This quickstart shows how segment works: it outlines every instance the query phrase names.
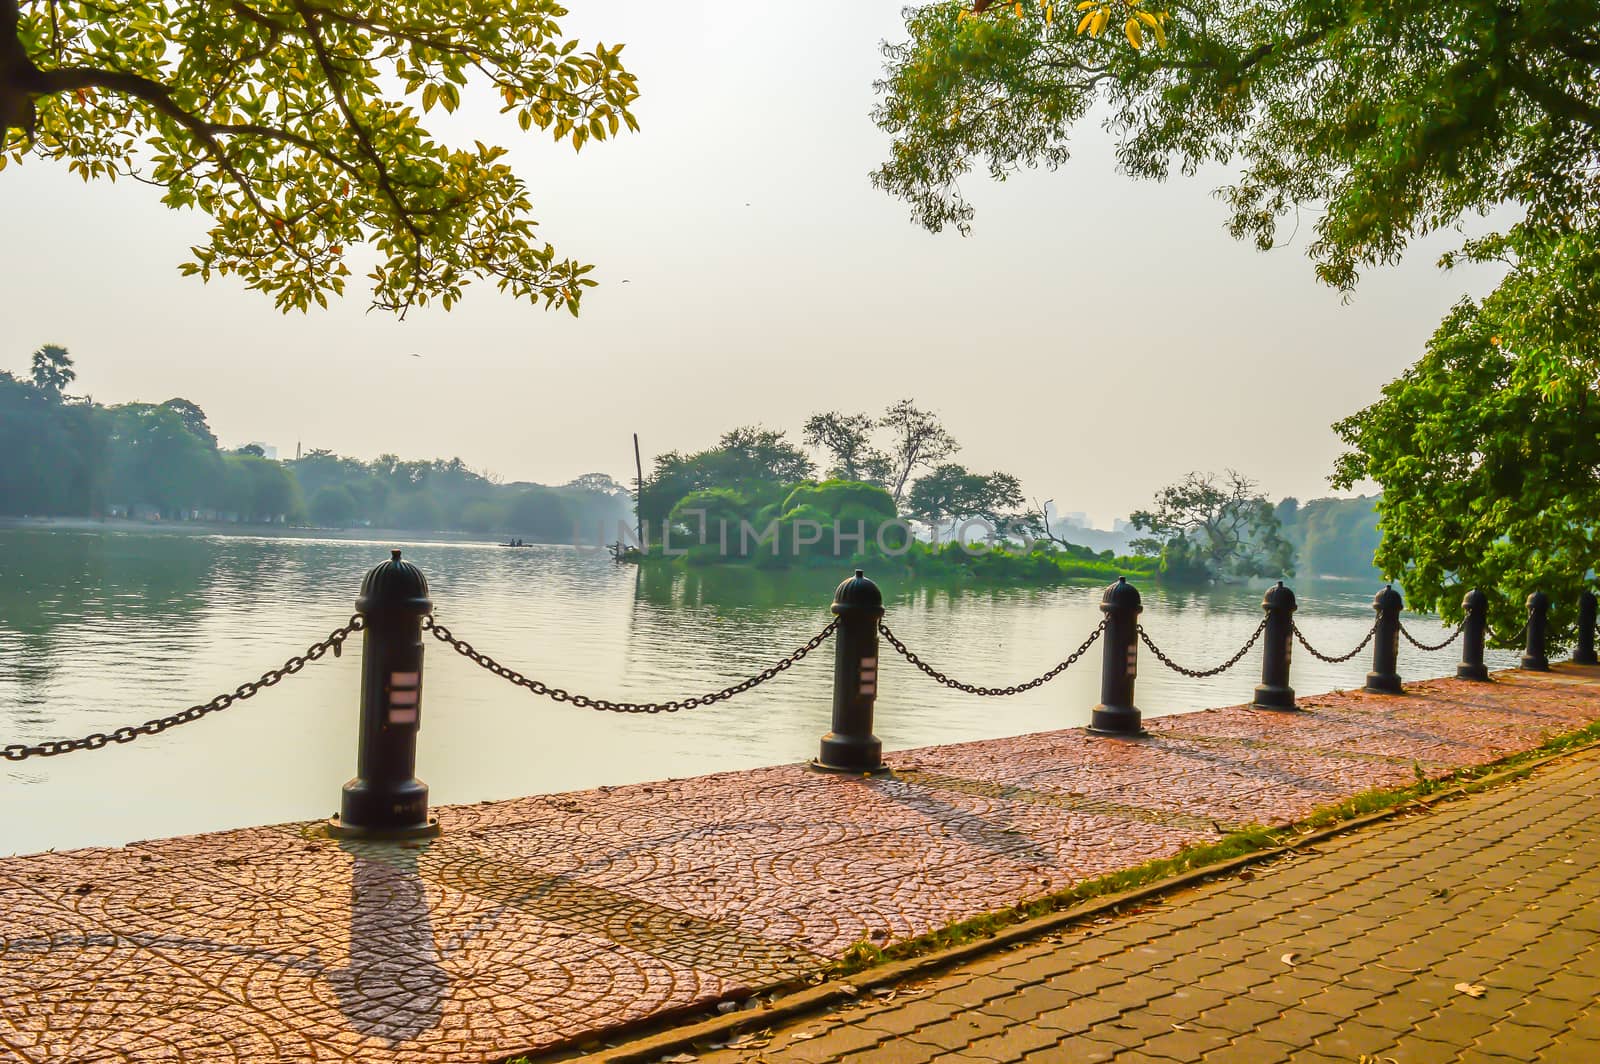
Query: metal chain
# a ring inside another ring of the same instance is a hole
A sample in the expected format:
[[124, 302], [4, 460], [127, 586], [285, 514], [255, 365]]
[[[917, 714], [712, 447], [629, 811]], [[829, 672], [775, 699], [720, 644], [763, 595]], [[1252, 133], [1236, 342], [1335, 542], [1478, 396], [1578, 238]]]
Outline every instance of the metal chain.
[[1399, 628], [1402, 635], [1415, 647], [1424, 651], [1437, 651], [1442, 650], [1450, 646], [1462, 635], [1464, 628], [1459, 627], [1443, 642], [1432, 645], [1423, 643], [1416, 639], [1401, 621]]
[[1515, 649], [1523, 646], [1528, 627], [1526, 622], [1510, 642], [1503, 640], [1485, 625], [1485, 633], [1491, 644], [1497, 645], [1497, 649]]
[[894, 649], [916, 668], [946, 687], [981, 696], [1010, 696], [1038, 687], [1052, 680], [1071, 666], [1087, 651], [1102, 634], [1106, 625], [1103, 619], [1077, 649], [1064, 660], [1043, 674], [1027, 682], [1002, 688], [992, 688], [969, 684], [955, 680], [929, 665], [909, 649], [883, 622], [879, 621], [878, 630]]
[[495, 675], [536, 694], [579, 707], [609, 712], [653, 714], [691, 709], [729, 699], [768, 681], [802, 660], [831, 636], [838, 628], [839, 620], [833, 620], [809, 641], [780, 661], [758, 674], [719, 691], [704, 695], [657, 703], [619, 702], [572, 693], [528, 677], [498, 662], [452, 634], [450, 630], [429, 615], [423, 618], [423, 628], [467, 658]]
[[1137, 627], [1138, 636], [1147, 648], [1167, 667], [1183, 675], [1194, 678], [1204, 678], [1218, 675], [1232, 668], [1246, 655], [1259, 639], [1267, 625], [1264, 618], [1243, 646], [1229, 659], [1221, 664], [1209, 669], [1193, 669], [1178, 664], [1165, 654], [1150, 638], [1142, 625]]
[[0, 748], [0, 752], [7, 760], [22, 761], [35, 756], [48, 757], [80, 750], [96, 750], [113, 743], [124, 744], [142, 736], [158, 734], [170, 728], [196, 721], [207, 715], [224, 710], [236, 702], [251, 698], [261, 690], [275, 685], [288, 676], [299, 672], [309, 663], [319, 660], [330, 650], [339, 658], [345, 640], [351, 635], [364, 629], [366, 621], [359, 615], [354, 615], [347, 624], [335, 630], [322, 640], [312, 644], [304, 653], [291, 657], [282, 667], [266, 671], [258, 680], [242, 684], [232, 692], [220, 694], [209, 701], [168, 716], [150, 720], [141, 725], [120, 727], [109, 733], [97, 732], [78, 739], [49, 740], [35, 745], [13, 744]]
[[1349, 652], [1340, 656], [1330, 656], [1319, 651], [1307, 641], [1297, 624], [1293, 627], [1293, 632], [1296, 639], [1307, 651], [1320, 660], [1329, 663], [1342, 663], [1353, 658], [1363, 650], [1374, 637], [1377, 629], [1376, 620], [1372, 627], [1357, 646]]

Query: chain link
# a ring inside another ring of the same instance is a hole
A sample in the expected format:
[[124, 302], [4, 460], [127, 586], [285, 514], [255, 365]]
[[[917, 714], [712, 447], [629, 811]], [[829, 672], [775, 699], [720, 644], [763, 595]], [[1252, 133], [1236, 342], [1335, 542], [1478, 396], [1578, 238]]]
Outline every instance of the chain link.
[[364, 629], [365, 623], [361, 615], [354, 615], [347, 624], [335, 630], [322, 640], [312, 644], [304, 653], [291, 657], [280, 668], [268, 670], [257, 680], [241, 684], [234, 691], [218, 695], [206, 703], [193, 706], [169, 716], [153, 719], [136, 726], [123, 726], [109, 733], [97, 732], [78, 739], [49, 740], [35, 745], [11, 744], [0, 748], [0, 755], [11, 761], [22, 761], [35, 756], [49, 757], [81, 750], [98, 750], [112, 743], [124, 744], [146, 735], [154, 736], [171, 728], [198, 720], [207, 715], [224, 710], [236, 702], [251, 698], [265, 688], [274, 686], [286, 677], [299, 672], [308, 664], [319, 660], [330, 650], [339, 658], [345, 640], [351, 635]]
[[1294, 626], [1293, 631], [1295, 638], [1308, 652], [1321, 661], [1333, 664], [1349, 661], [1362, 651], [1374, 637], [1377, 630], [1376, 620], [1373, 625], [1357, 646], [1349, 652], [1340, 656], [1330, 656], [1318, 650], [1307, 641], [1298, 625]]
[[883, 622], [879, 621], [878, 630], [897, 652], [918, 669], [942, 685], [971, 694], [983, 696], [1010, 696], [1036, 688], [1052, 680], [1071, 666], [1091, 647], [1104, 631], [1106, 621], [1102, 620], [1077, 649], [1064, 660], [1043, 674], [1027, 682], [1002, 688], [992, 688], [969, 684], [955, 680], [929, 665], [909, 649]]
[[1462, 634], [1464, 629], [1459, 627], [1443, 642], [1431, 645], [1422, 643], [1411, 634], [1401, 621], [1398, 628], [1407, 641], [1420, 650], [1432, 652], [1445, 649], [1454, 643]]
[[1224, 663], [1209, 669], [1193, 669], [1178, 664], [1163, 652], [1151, 639], [1141, 624], [1137, 629], [1139, 638], [1150, 651], [1167, 667], [1183, 675], [1194, 678], [1204, 678], [1218, 675], [1234, 667], [1251, 649], [1260, 638], [1266, 626], [1266, 620], [1263, 619], [1243, 646]]
[[579, 707], [608, 712], [642, 714], [671, 713], [724, 701], [771, 680], [800, 661], [824, 643], [838, 628], [839, 620], [833, 620], [809, 641], [780, 661], [752, 677], [719, 691], [704, 695], [656, 703], [619, 702], [572, 693], [528, 677], [498, 662], [458, 637], [430, 615], [423, 618], [423, 628], [467, 658], [495, 675], [536, 694]]

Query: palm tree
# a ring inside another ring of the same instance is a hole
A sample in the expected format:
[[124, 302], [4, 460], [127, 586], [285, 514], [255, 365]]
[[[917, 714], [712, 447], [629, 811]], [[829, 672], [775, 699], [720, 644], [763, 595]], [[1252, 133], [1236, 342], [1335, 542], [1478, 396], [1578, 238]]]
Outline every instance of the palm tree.
[[68, 350], [58, 345], [46, 344], [32, 355], [32, 377], [35, 387], [58, 400], [76, 376]]

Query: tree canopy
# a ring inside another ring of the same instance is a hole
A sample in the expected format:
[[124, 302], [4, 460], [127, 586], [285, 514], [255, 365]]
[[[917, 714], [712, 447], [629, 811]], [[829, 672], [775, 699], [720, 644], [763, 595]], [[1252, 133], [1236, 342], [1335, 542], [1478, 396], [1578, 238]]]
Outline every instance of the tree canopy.
[[883, 484], [890, 475], [890, 458], [873, 444], [872, 433], [879, 423], [867, 413], [845, 414], [835, 411], [814, 414], [807, 419], [803, 427], [802, 439], [805, 444], [825, 449], [833, 459], [828, 475], [846, 480]]
[[757, 426], [743, 426], [724, 433], [715, 447], [687, 454], [675, 451], [657, 456], [653, 472], [642, 485], [638, 510], [643, 523], [662, 523], [685, 496], [701, 490], [726, 489], [760, 500], [755, 505], [767, 505], [781, 500], [796, 483], [810, 479], [815, 466], [803, 451], [789, 442], [786, 433]]
[[[1381, 483], [1379, 569], [1399, 580], [1412, 605], [1459, 617], [1461, 595], [1472, 585], [1489, 592], [1502, 630], [1516, 631], [1527, 592], [1540, 587], [1557, 603], [1557, 635], [1569, 628], [1574, 598], [1595, 564], [1600, 329], [1593, 312], [1600, 295], [1600, 4], [1595, 0], [1352, 0], [1187, 0], [1161, 4], [1160, 35], [1141, 16], [1141, 0], [1088, 0], [1060, 21], [1054, 5], [950, 1], [908, 9], [909, 41], [889, 47], [876, 121], [894, 136], [890, 159], [873, 175], [876, 185], [911, 202], [914, 216], [929, 229], [969, 226], [974, 212], [959, 183], [978, 164], [999, 180], [1018, 168], [1067, 162], [1071, 129], [1094, 111], [1116, 139], [1119, 165], [1132, 176], [1157, 179], [1217, 162], [1236, 175], [1221, 191], [1231, 233], [1270, 249], [1287, 225], [1314, 218], [1308, 249], [1320, 280], [1348, 292], [1364, 268], [1395, 262], [1413, 239], [1494, 212], [1509, 225], [1465, 241], [1441, 261], [1497, 262], [1508, 270], [1489, 297], [1461, 302], [1440, 325], [1421, 360], [1368, 408], [1334, 426], [1351, 448], [1331, 479], [1345, 489], [1369, 478]], [[1138, 18], [1149, 32], [1107, 33], [1125, 17]]]
[[1258, 576], [1292, 576], [1294, 549], [1284, 537], [1274, 506], [1256, 490], [1254, 482], [1231, 469], [1221, 479], [1212, 474], [1193, 473], [1157, 492], [1154, 508], [1131, 513], [1133, 527], [1152, 534], [1132, 543], [1140, 553], [1161, 555], [1163, 570], [1176, 577], [1229, 580]]
[[1510, 635], [1521, 627], [1525, 595], [1541, 589], [1554, 601], [1553, 635], [1571, 631], [1578, 592], [1592, 583], [1600, 542], [1600, 348], [1596, 344], [1594, 313], [1600, 302], [1600, 248], [1582, 234], [1540, 241], [1524, 230], [1507, 250], [1516, 265], [1493, 294], [1458, 304], [1430, 339], [1425, 356], [1400, 378], [1385, 387], [1380, 401], [1334, 426], [1352, 450], [1341, 459], [1334, 478], [1337, 487], [1369, 478], [1382, 482], [1380, 568], [1399, 579], [1410, 604], [1458, 619], [1463, 590], [1477, 586], [1490, 594], [1493, 626]]
[[916, 481], [907, 496], [906, 506], [909, 516], [927, 524], [938, 534], [945, 523], [975, 520], [987, 523], [989, 539], [1006, 530], [1018, 516], [1013, 511], [1024, 503], [1019, 478], [1007, 473], [977, 474], [957, 463], [943, 463]]
[[888, 486], [896, 505], [902, 504], [912, 477], [918, 469], [931, 469], [960, 450], [960, 445], [933, 413], [919, 408], [908, 398], [892, 403], [877, 424], [889, 432], [891, 441], [887, 451]]
[[[886, 47], [887, 69], [874, 119], [894, 137], [890, 159], [873, 174], [876, 185], [907, 200], [923, 226], [967, 228], [974, 214], [959, 182], [979, 162], [998, 180], [1021, 167], [1064, 164], [1072, 128], [1096, 108], [1116, 138], [1119, 166], [1135, 177], [1164, 179], [1175, 164], [1187, 174], [1212, 161], [1235, 167], [1238, 179], [1222, 190], [1232, 233], [1271, 248], [1284, 221], [1313, 214], [1315, 236], [1308, 246], [1322, 280], [1348, 290], [1364, 266], [1394, 262], [1412, 238], [1452, 224], [1464, 215], [1514, 204], [1532, 227], [1562, 231], [1593, 224], [1600, 199], [1600, 6], [1593, 0], [1354, 0], [1182, 0], [1153, 15], [1139, 0], [1091, 0], [1076, 6], [1082, 18], [1057, 20], [1055, 3], [970, 4], [948, 0], [907, 9], [908, 42]], [[1100, 32], [1143, 15], [1161, 23], [1161, 37]]]
[[494, 145], [449, 146], [423, 125], [432, 110], [456, 111], [465, 93], [482, 93], [526, 131], [535, 126], [576, 149], [637, 125], [629, 109], [637, 95], [635, 79], [620, 63], [621, 45], [581, 48], [556, 22], [566, 11], [553, 0], [134, 0], [109, 6], [87, 0], [0, 0], [0, 167], [32, 157], [62, 162], [85, 180], [130, 177], [156, 185], [169, 207], [198, 209], [211, 217], [211, 229], [181, 268], [204, 278], [229, 274], [272, 296], [280, 309], [306, 309], [344, 291], [356, 245], [369, 244], [378, 262], [369, 274], [373, 306], [396, 312], [437, 301], [448, 309], [472, 280], [488, 280], [521, 299], [577, 310], [591, 267], [561, 255], [537, 234], [529, 190]]
[[59, 345], [47, 344], [36, 350], [31, 359], [31, 379], [36, 387], [51, 396], [58, 398], [63, 396], [67, 387], [77, 378], [68, 351]]

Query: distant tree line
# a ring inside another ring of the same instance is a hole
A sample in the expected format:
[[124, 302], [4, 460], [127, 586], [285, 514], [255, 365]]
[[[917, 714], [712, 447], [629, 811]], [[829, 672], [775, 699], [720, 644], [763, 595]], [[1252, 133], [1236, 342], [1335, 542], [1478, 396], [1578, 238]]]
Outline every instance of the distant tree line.
[[1353, 498], [1321, 498], [1302, 503], [1290, 496], [1277, 503], [1276, 510], [1285, 536], [1294, 547], [1304, 571], [1313, 575], [1376, 579], [1379, 572], [1374, 559], [1382, 538], [1379, 527], [1378, 496], [1364, 496]]
[[632, 523], [631, 498], [627, 489], [605, 474], [590, 473], [558, 488], [525, 482], [502, 484], [489, 476], [470, 470], [460, 458], [406, 461], [388, 453], [366, 462], [318, 449], [283, 464], [297, 482], [310, 523], [328, 528], [363, 524], [404, 529], [441, 530], [502, 534], [537, 542], [599, 542], [616, 535], [618, 522]]
[[67, 350], [49, 344], [34, 354], [28, 379], [0, 370], [0, 445], [8, 459], [0, 465], [0, 515], [78, 517], [114, 516], [334, 527], [362, 526], [504, 534], [534, 541], [571, 541], [576, 531], [587, 541], [614, 533], [617, 521], [629, 519], [629, 492], [606, 475], [589, 473], [560, 488], [527, 483], [504, 484], [467, 468], [461, 459], [408, 461], [386, 454], [368, 463], [317, 449], [291, 462], [268, 460], [258, 445], [222, 450], [202, 408], [186, 398], [105, 406], [67, 392], [77, 376]]

